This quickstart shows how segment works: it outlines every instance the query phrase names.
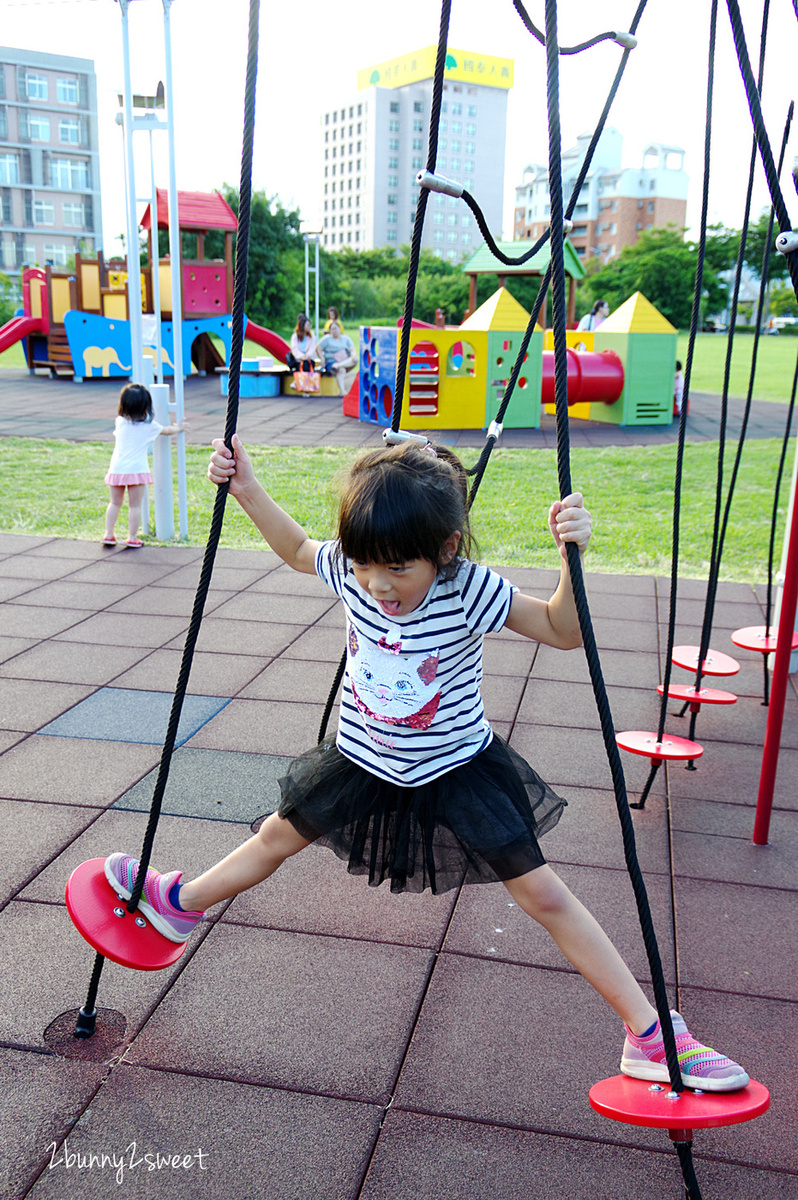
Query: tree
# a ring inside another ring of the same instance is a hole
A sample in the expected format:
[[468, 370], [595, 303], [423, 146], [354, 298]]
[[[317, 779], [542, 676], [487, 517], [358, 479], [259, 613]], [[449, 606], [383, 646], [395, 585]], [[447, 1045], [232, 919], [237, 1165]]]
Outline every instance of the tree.
[[[761, 278], [763, 261], [768, 231], [770, 209], [763, 209], [756, 223], [749, 224], [746, 242], [745, 262], [757, 279]], [[786, 257], [775, 250], [774, 243], [779, 231], [778, 224], [774, 224], [770, 240], [770, 254], [767, 281], [786, 279], [790, 276]]]
[[[591, 302], [605, 297], [612, 311], [638, 290], [677, 328], [684, 328], [690, 325], [697, 260], [697, 248], [693, 243], [685, 242], [682, 230], [670, 226], [642, 232], [637, 242], [624, 247], [619, 255], [587, 277], [582, 287]], [[713, 312], [724, 303], [726, 287], [719, 281], [715, 270], [705, 261], [703, 280], [703, 292], [706, 308]]]
[[13, 317], [15, 309], [18, 305], [18, 301], [15, 295], [15, 289], [9, 277], [0, 272], [0, 327]]

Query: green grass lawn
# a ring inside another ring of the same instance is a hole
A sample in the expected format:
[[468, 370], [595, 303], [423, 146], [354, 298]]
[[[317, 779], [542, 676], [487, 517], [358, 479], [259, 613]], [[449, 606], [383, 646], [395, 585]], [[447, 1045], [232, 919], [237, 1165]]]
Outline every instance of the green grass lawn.
[[[753, 395], [754, 399], [788, 402], [798, 354], [798, 337], [786, 335], [760, 337]], [[697, 339], [692, 370], [691, 391], [722, 395], [727, 343], [726, 336], [715, 334], [700, 334]], [[735, 336], [730, 375], [729, 396], [745, 398], [748, 389], [754, 338], [749, 333]], [[677, 357], [686, 364], [688, 336], [682, 332], [678, 339]]]
[[[572, 450], [572, 486], [584, 492], [596, 529], [589, 554], [589, 569], [613, 573], [670, 573], [674, 446]], [[0, 468], [4, 484], [0, 494], [0, 529], [7, 532], [99, 539], [108, 494], [103, 481], [110, 453], [108, 445], [8, 438], [0, 440]], [[548, 505], [557, 495], [556, 455], [552, 450], [496, 450], [473, 510], [480, 560], [498, 566], [557, 566], [546, 524]], [[351, 461], [356, 451], [345, 448], [250, 447], [257, 471], [277, 500], [316, 537], [327, 537], [333, 530], [335, 503], [331, 479]], [[721, 578], [752, 582], [766, 580], [769, 525], [780, 444], [775, 439], [748, 442], [730, 520]], [[680, 575], [698, 578], [708, 575], [718, 447], [708, 443], [687, 447], [681, 527]], [[205, 448], [187, 447], [188, 541], [205, 544], [215, 493], [205, 476], [208, 454]], [[228, 505], [220, 544], [229, 547], [260, 548], [265, 543], [233, 500]], [[786, 500], [785, 494], [777, 546], [781, 546]]]

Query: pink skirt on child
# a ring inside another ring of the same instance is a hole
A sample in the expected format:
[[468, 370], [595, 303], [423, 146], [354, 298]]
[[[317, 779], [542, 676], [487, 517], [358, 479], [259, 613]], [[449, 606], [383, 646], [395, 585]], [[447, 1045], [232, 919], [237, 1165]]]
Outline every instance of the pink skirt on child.
[[115, 473], [107, 472], [104, 482], [108, 485], [113, 486], [123, 486], [145, 484], [152, 484], [154, 481], [151, 472], [127, 473]]

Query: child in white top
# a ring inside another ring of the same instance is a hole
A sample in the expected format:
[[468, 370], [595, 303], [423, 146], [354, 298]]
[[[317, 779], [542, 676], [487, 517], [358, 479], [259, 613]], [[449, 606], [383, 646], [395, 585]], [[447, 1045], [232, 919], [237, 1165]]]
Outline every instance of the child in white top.
[[[366, 452], [352, 465], [341, 499], [337, 540], [316, 542], [262, 488], [240, 441], [234, 436], [232, 455], [222, 441], [215, 441], [208, 475], [215, 484], [225, 483], [274, 551], [294, 570], [320, 576], [343, 601], [347, 623], [347, 667], [337, 735], [295, 759], [281, 783], [282, 803], [252, 838], [198, 878], [183, 884], [181, 873], [148, 871], [140, 910], [170, 941], [185, 941], [205, 909], [265, 880], [287, 859], [313, 842], [328, 847], [375, 886], [388, 879], [392, 891], [443, 891], [461, 884], [503, 881], [514, 901], [549, 932], [567, 959], [609, 1003], [627, 1025], [621, 1070], [639, 1078], [669, 1081], [657, 1013], [603, 930], [543, 859], [537, 838], [557, 821], [566, 804], [489, 725], [479, 692], [483, 635], [503, 628], [563, 650], [582, 644], [566, 556], [566, 542], [574, 542], [583, 555], [591, 536], [591, 521], [578, 492], [551, 505], [548, 524], [561, 557], [560, 582], [548, 602], [522, 593], [498, 574], [471, 562], [466, 472], [447, 448], [409, 444]], [[695, 1041], [677, 1013], [673, 1019], [685, 1085], [722, 1092], [746, 1086], [749, 1077], [738, 1064]], [[132, 892], [139, 863], [118, 852], [105, 861], [107, 881], [126, 899]]]
[[162, 426], [153, 419], [152, 398], [147, 388], [138, 384], [128, 384], [121, 390], [114, 430], [115, 445], [105, 480], [110, 489], [110, 501], [105, 513], [105, 532], [102, 543], [111, 546], [117, 544], [114, 530], [127, 488], [129, 513], [127, 547], [138, 548], [143, 544], [137, 537], [140, 524], [145, 485], [154, 481], [149, 468], [148, 447], [160, 435], [174, 435], [188, 428], [183, 420], [170, 426]]

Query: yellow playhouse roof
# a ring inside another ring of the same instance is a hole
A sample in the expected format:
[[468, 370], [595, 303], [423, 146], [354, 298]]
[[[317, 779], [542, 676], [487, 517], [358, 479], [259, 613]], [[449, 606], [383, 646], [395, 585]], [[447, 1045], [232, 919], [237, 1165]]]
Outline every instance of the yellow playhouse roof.
[[529, 321], [529, 314], [515, 299], [507, 289], [502, 287], [497, 290], [490, 298], [477, 308], [473, 313], [459, 328], [483, 331], [520, 331], [526, 329]]
[[628, 332], [643, 333], [677, 333], [676, 328], [638, 291], [630, 297], [604, 321], [600, 327], [602, 332], [624, 333]]

